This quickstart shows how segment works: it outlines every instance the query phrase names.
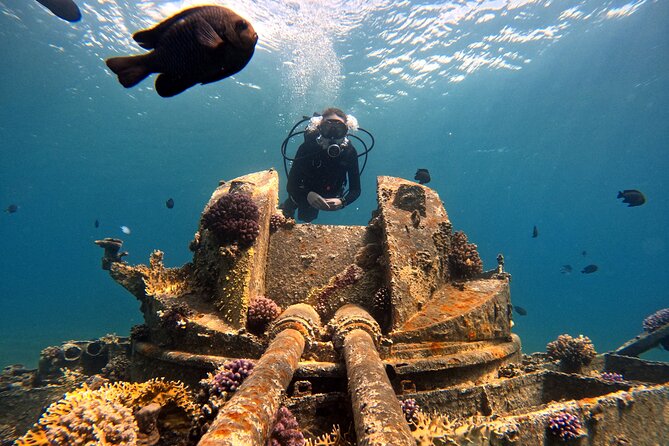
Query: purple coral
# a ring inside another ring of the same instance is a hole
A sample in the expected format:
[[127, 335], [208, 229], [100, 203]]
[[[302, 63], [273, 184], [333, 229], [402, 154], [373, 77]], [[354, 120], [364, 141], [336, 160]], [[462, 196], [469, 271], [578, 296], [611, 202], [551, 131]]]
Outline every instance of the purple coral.
[[254, 365], [251, 361], [244, 359], [236, 359], [225, 363], [221, 369], [212, 378], [209, 384], [210, 393], [216, 395], [220, 395], [226, 392], [232, 392], [236, 391], [245, 379], [252, 373]]
[[607, 381], [617, 382], [621, 382], [624, 381], [623, 375], [613, 372], [603, 372], [601, 373], [600, 374], [600, 378]]
[[552, 359], [561, 361], [563, 365], [568, 368], [577, 369], [584, 365], [589, 364], [596, 354], [594, 347], [590, 339], [580, 334], [576, 339], [567, 334], [562, 334], [556, 340], [547, 344], [547, 350], [548, 356]]
[[451, 243], [451, 250], [449, 254], [449, 265], [451, 274], [454, 279], [470, 279], [481, 273], [483, 269], [483, 265], [477, 250], [477, 245], [468, 242], [468, 239], [465, 233], [461, 231], [453, 232]]
[[665, 308], [657, 311], [651, 315], [645, 318], [643, 322], [643, 327], [644, 331], [650, 333], [655, 331], [661, 328], [667, 324], [669, 324], [669, 308]]
[[407, 422], [412, 422], [420, 408], [418, 404], [415, 399], [407, 399], [400, 401], [401, 407]]
[[203, 216], [202, 225], [214, 233], [221, 243], [232, 243], [236, 242], [241, 245], [248, 246], [254, 242], [259, 233], [259, 211], [257, 206], [250, 196], [239, 193], [229, 193], [223, 195], [220, 199], [213, 204]]
[[563, 411], [552, 415], [548, 421], [548, 429], [550, 433], [563, 441], [566, 441], [581, 437], [584, 434], [581, 423], [578, 417], [568, 412]]
[[254, 333], [263, 333], [269, 324], [281, 314], [281, 308], [271, 299], [260, 296], [252, 300], [249, 306], [247, 316], [247, 328]]
[[286, 217], [281, 214], [273, 214], [270, 218], [270, 232], [273, 233], [277, 231], [279, 229], [285, 224], [287, 220]]
[[299, 427], [297, 420], [290, 410], [283, 406], [279, 410], [275, 424], [266, 445], [269, 446], [304, 446], [306, 443], [305, 439]]

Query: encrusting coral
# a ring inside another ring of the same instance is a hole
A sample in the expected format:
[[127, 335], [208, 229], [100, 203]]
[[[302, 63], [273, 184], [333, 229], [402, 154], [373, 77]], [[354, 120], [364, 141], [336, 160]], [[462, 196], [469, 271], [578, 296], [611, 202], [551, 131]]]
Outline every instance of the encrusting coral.
[[163, 263], [164, 253], [158, 250], [154, 250], [151, 254], [148, 267], [141, 265], [137, 267], [142, 269], [144, 277], [145, 291], [148, 296], [162, 296], [177, 297], [191, 292], [191, 287], [189, 279], [190, 273], [190, 264], [187, 264], [180, 268], [165, 268]]
[[597, 354], [592, 343], [588, 337], [581, 335], [575, 338], [567, 334], [562, 334], [554, 341], [548, 343], [546, 348], [548, 356], [554, 360], [560, 360], [562, 365], [569, 369], [577, 369], [584, 365], [588, 365]]
[[304, 446], [306, 442], [298, 424], [297, 420], [290, 410], [283, 406], [278, 410], [277, 418], [269, 438], [267, 442], [267, 446]]
[[188, 318], [193, 314], [193, 310], [186, 304], [182, 302], [169, 306], [164, 310], [157, 313], [161, 319], [161, 325], [167, 328], [174, 328], [185, 329], [188, 325]]
[[268, 325], [281, 314], [281, 308], [271, 299], [259, 295], [250, 302], [247, 314], [247, 327], [252, 333], [261, 334], [265, 331]]
[[[659, 310], [644, 319], [643, 324], [643, 328], [647, 333], [651, 333], [661, 328], [669, 323], [669, 308], [666, 308]], [[669, 338], [665, 338], [659, 342], [665, 349], [669, 350]]]
[[452, 234], [449, 257], [448, 258], [451, 278], [457, 280], [466, 279], [470, 279], [481, 273], [483, 269], [483, 265], [477, 250], [477, 245], [468, 242], [468, 239], [465, 233], [461, 231], [457, 231]]
[[311, 291], [308, 300], [311, 301], [315, 300], [316, 304], [315, 308], [320, 315], [327, 319], [342, 305], [346, 302], [334, 297], [340, 291], [356, 283], [362, 278], [364, 271], [359, 266], [352, 264], [347, 267], [344, 271], [331, 278], [328, 284], [323, 287]]
[[187, 426], [198, 412], [190, 393], [182, 383], [155, 379], [142, 383], [134, 383], [120, 382], [104, 385], [95, 391], [85, 386], [67, 394], [64, 398], [52, 404], [30, 431], [16, 442], [17, 446], [57, 445], [134, 445], [142, 434], [133, 415], [142, 408], [151, 404], [164, 408], [168, 407], [172, 414], [172, 419], [180, 417]]
[[237, 243], [241, 246], [251, 246], [259, 234], [259, 212], [258, 207], [250, 196], [242, 193], [226, 193], [213, 204], [210, 207], [202, 217], [202, 226], [211, 231], [217, 238], [221, 244]]

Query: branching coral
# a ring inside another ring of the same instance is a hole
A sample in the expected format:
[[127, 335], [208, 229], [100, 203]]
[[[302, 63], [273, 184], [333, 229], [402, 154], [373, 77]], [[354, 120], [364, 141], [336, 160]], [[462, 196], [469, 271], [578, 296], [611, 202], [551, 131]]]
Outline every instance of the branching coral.
[[150, 266], [144, 272], [145, 274], [143, 279], [145, 286], [145, 291], [148, 296], [167, 296], [174, 297], [183, 295], [191, 292], [191, 288], [189, 280], [190, 272], [190, 265], [188, 264], [181, 268], [165, 268], [163, 262], [164, 253], [158, 250], [154, 250], [150, 257]]
[[282, 310], [273, 300], [262, 296], [258, 296], [252, 300], [249, 306], [247, 314], [247, 328], [252, 332], [258, 334], [262, 334], [270, 323], [280, 315]]
[[[645, 318], [643, 322], [643, 328], [645, 332], [651, 333], [661, 328], [669, 323], [669, 308], [665, 308], [660, 310]], [[669, 338], [663, 338], [660, 342], [665, 349], [669, 350]]]
[[582, 436], [586, 433], [583, 430], [581, 422], [577, 416], [568, 412], [559, 412], [551, 416], [548, 421], [548, 429], [551, 434], [563, 441], [571, 440]]
[[577, 369], [584, 365], [589, 364], [596, 354], [594, 347], [591, 341], [588, 337], [581, 335], [575, 338], [567, 334], [562, 334], [556, 340], [549, 343], [546, 348], [549, 357], [554, 360], [560, 360], [563, 366], [569, 369]]
[[415, 419], [417, 412], [421, 409], [415, 399], [406, 399], [400, 401], [401, 407], [407, 422], [410, 422]]
[[468, 242], [467, 236], [461, 230], [453, 233], [451, 240], [450, 252], [448, 257], [451, 276], [454, 279], [470, 279], [481, 273], [483, 269], [483, 265], [477, 250], [477, 245]]
[[138, 429], [130, 408], [126, 407], [118, 402], [107, 400], [93, 391], [87, 390], [69, 394], [63, 399], [51, 405], [34, 428], [16, 442], [17, 446], [31, 445], [58, 445], [87, 446], [93, 444], [118, 445], [130, 445], [136, 443]]
[[305, 439], [299, 427], [297, 420], [290, 410], [283, 406], [279, 410], [276, 421], [269, 438], [267, 442], [267, 446], [305, 446]]
[[242, 383], [253, 371], [254, 363], [246, 359], [236, 359], [226, 363], [213, 374], [209, 374], [207, 379], [200, 381], [202, 385], [207, 388], [209, 394], [219, 396], [227, 393], [236, 391]]
[[363, 276], [364, 272], [359, 266], [352, 264], [347, 267], [344, 271], [331, 278], [328, 284], [323, 287], [313, 290], [310, 294], [309, 300], [315, 299], [316, 304], [315, 308], [322, 317], [329, 318], [342, 304], [347, 303], [336, 298], [338, 292], [358, 282]]
[[240, 193], [226, 193], [219, 200], [212, 204], [202, 218], [202, 226], [213, 232], [221, 244], [237, 243], [242, 246], [251, 246], [259, 234], [259, 211], [257, 206], [250, 196]]

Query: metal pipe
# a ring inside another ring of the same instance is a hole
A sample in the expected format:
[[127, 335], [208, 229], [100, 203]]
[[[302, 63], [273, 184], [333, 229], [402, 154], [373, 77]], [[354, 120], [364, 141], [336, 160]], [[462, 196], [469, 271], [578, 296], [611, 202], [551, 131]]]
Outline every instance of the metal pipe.
[[416, 442], [412, 435], [397, 398], [386, 373], [376, 347], [381, 337], [380, 327], [364, 308], [349, 303], [338, 310], [330, 324], [334, 330], [334, 346], [343, 353], [347, 371], [349, 392], [353, 407], [354, 420], [358, 444], [362, 446], [415, 446]]
[[269, 331], [275, 337], [265, 352], [255, 365], [253, 372], [243, 383], [233, 396], [222, 408], [206, 434], [201, 438], [198, 446], [244, 446], [265, 445], [278, 411], [282, 395], [290, 383], [306, 345], [312, 342], [320, 324], [319, 316], [311, 306], [304, 304], [297, 304], [286, 309], [277, 319]]

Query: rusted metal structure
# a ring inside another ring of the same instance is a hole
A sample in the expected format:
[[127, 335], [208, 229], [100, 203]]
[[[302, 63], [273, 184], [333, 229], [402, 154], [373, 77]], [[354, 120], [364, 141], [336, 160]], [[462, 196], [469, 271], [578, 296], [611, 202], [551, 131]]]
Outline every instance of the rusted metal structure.
[[[250, 195], [259, 210], [259, 234], [251, 246], [221, 243], [202, 223], [191, 244], [194, 261], [180, 268], [164, 268], [160, 251], [153, 254], [150, 265], [131, 266], [106, 254], [111, 276], [140, 300], [149, 334], [135, 343], [131, 377], [137, 381], [160, 376], [196, 383], [203, 375], [231, 358], [257, 358], [260, 370], [283, 370], [281, 376], [257, 373], [224, 408], [201, 445], [261, 444], [269, 429], [279, 396], [311, 433], [328, 432], [333, 424], [345, 426], [354, 421], [358, 445], [413, 444], [413, 435], [401, 413], [398, 399], [414, 398], [426, 412], [437, 412], [453, 418], [470, 419], [469, 425], [445, 433], [454, 444], [466, 444], [479, 434], [482, 444], [543, 444], [548, 440], [545, 426], [548, 415], [572, 404], [586, 408], [583, 398], [595, 400], [598, 435], [590, 444], [603, 444], [601, 428], [612, 433], [606, 438], [644, 437], [632, 419], [653, 413], [669, 404], [666, 387], [642, 391], [629, 384], [607, 384], [590, 377], [565, 375], [548, 362], [531, 373], [500, 380], [500, 371], [521, 360], [521, 340], [511, 332], [512, 320], [508, 273], [504, 272], [502, 255], [496, 268], [484, 273], [477, 263], [476, 245], [467, 244], [464, 235], [454, 233], [444, 206], [435, 190], [400, 178], [378, 177], [378, 207], [367, 227], [282, 224], [275, 232], [270, 229], [271, 216], [278, 214], [278, 175], [272, 169], [221, 183], [203, 211], [204, 216], [223, 195], [239, 193]], [[326, 330], [320, 330], [289, 311], [265, 334], [254, 334], [245, 329], [247, 313], [254, 297], [263, 295], [285, 309], [298, 304], [316, 311]], [[620, 397], [620, 391], [643, 403], [637, 406], [636, 413], [613, 422], [607, 408]], [[669, 433], [665, 425], [653, 439], [635, 444], [650, 444]], [[476, 424], [473, 417], [493, 417], [495, 422]], [[175, 325], [173, 314], [178, 305], [183, 313]], [[666, 376], [664, 368], [655, 377]]]
[[[221, 183], [203, 210], [204, 217], [222, 197], [238, 193], [250, 197], [258, 210], [258, 235], [252, 243], [223, 242], [202, 222], [190, 246], [194, 260], [179, 268], [165, 268], [162, 251], [154, 251], [148, 265], [128, 265], [121, 240], [107, 239], [98, 242], [105, 250], [102, 267], [141, 302], [145, 325], [132, 335], [131, 379], [138, 382], [157, 377], [181, 380], [196, 388], [205, 375], [233, 358], [255, 360], [255, 371], [224, 406], [199, 443], [204, 446], [264, 444], [280, 403], [292, 410], [303, 429], [314, 435], [330, 432], [333, 425], [354, 426], [353, 441], [363, 445], [432, 444], [436, 436], [442, 444], [512, 445], [543, 445], [557, 442], [547, 432], [548, 418], [565, 410], [578, 415], [585, 425], [578, 445], [657, 445], [669, 438], [669, 365], [630, 357], [666, 338], [669, 328], [633, 341], [614, 354], [602, 355], [578, 373], [563, 373], [559, 365], [541, 356], [522, 357], [520, 339], [513, 333], [508, 274], [504, 271], [502, 254], [493, 270], [483, 271], [475, 248], [462, 233], [455, 233], [438, 193], [428, 187], [401, 178], [379, 177], [377, 188], [378, 207], [367, 226], [325, 226], [281, 221], [278, 212], [278, 174], [271, 169]], [[267, 297], [286, 310], [263, 334], [246, 328], [249, 310], [257, 296]], [[434, 417], [407, 423], [399, 404], [409, 398]], [[96, 361], [96, 345], [72, 347], [72, 355]], [[627, 381], [611, 382], [598, 377], [601, 371], [624, 373]]]

